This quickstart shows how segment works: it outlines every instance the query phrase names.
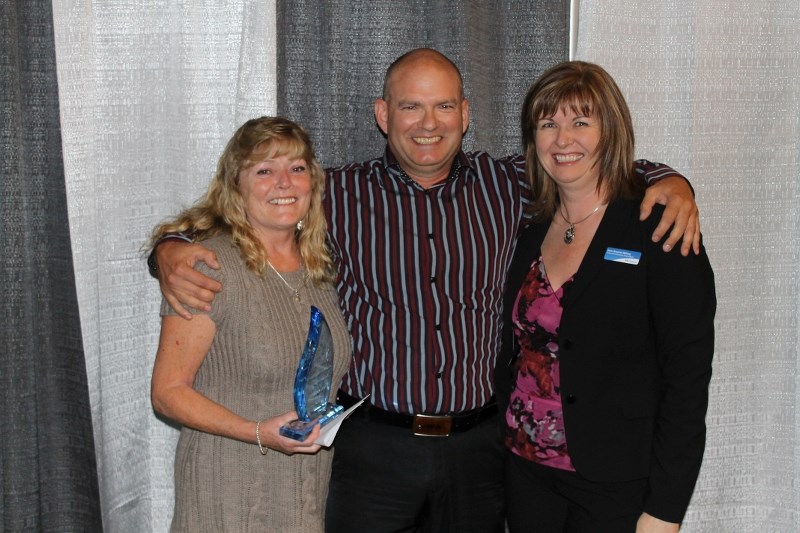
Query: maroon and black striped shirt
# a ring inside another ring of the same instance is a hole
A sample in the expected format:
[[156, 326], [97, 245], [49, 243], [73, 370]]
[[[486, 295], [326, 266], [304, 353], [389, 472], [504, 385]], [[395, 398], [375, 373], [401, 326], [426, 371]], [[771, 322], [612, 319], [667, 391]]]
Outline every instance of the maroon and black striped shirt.
[[[523, 223], [530, 192], [525, 182], [524, 159], [520, 155], [498, 160], [483, 152], [460, 154], [449, 179], [426, 190], [411, 180], [401, 170], [388, 148], [383, 158], [327, 170], [326, 210], [328, 217], [330, 243], [339, 269], [338, 288], [342, 310], [353, 339], [354, 357], [341, 389], [355, 397], [369, 396], [374, 406], [393, 412], [438, 414], [464, 412], [486, 404], [494, 392], [492, 375], [500, 343], [502, 294], [517, 235]], [[641, 163], [639, 170], [660, 178], [669, 167]]]

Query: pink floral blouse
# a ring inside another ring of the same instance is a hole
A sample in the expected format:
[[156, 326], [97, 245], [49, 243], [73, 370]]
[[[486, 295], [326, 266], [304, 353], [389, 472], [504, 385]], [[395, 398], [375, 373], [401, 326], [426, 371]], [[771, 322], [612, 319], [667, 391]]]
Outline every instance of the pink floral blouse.
[[[568, 451], [560, 392], [560, 378], [558, 352], [558, 330], [562, 314], [561, 299], [565, 286], [553, 291], [545, 272], [541, 257], [534, 262], [518, 294], [512, 313], [515, 339], [521, 351], [515, 362], [514, 383], [508, 409], [505, 414], [506, 428], [505, 442], [508, 449], [519, 456], [545, 466], [574, 471]], [[564, 285], [573, 282], [571, 277]]]

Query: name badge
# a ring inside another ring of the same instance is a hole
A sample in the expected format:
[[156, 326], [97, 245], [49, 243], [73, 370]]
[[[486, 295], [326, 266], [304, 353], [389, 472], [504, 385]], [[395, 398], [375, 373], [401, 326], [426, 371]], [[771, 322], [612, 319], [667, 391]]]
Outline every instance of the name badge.
[[641, 257], [641, 252], [610, 247], [605, 251], [604, 259], [609, 261], [634, 265], [638, 265]]

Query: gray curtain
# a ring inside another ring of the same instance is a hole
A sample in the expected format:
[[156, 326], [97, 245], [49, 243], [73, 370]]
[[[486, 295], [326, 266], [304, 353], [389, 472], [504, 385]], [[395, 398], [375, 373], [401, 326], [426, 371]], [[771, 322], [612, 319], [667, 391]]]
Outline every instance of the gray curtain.
[[0, 209], [0, 285], [2, 289], [0, 331], [0, 479], [3, 502], [0, 508], [0, 531], [101, 531], [101, 525], [93, 439], [71, 254], [62, 157], [51, 2], [38, 0], [3, 0], [0, 15]]
[[383, 153], [385, 142], [373, 119], [373, 100], [382, 93], [383, 74], [391, 62], [409, 49], [425, 46], [435, 48], [450, 57], [462, 70], [466, 95], [470, 101], [471, 123], [464, 145], [467, 150], [482, 149], [496, 156], [518, 152], [521, 147], [519, 132], [519, 112], [522, 99], [529, 85], [544, 68], [568, 58], [569, 34], [569, 0], [468, 1], [456, 0], [379, 0], [344, 2], [333, 0], [278, 0], [278, 112], [304, 125], [312, 134], [319, 160], [326, 166], [370, 159]]

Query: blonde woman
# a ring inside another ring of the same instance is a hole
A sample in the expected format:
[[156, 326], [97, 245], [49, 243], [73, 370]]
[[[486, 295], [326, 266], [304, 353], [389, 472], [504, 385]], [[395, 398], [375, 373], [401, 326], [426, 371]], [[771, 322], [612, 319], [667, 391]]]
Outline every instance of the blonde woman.
[[204, 245], [216, 253], [218, 270], [201, 264], [200, 270], [224, 285], [208, 312], [194, 311], [191, 321], [179, 317], [163, 302], [161, 336], [152, 379], [152, 402], [156, 411], [183, 425], [175, 458], [175, 513], [171, 531], [258, 531], [305, 532], [321, 531], [332, 453], [312, 443], [320, 433], [317, 427], [303, 443], [279, 435], [279, 427], [293, 419], [293, 384], [298, 360], [304, 346], [312, 304], [323, 312], [334, 338], [334, 391], [350, 359], [350, 343], [331, 282], [332, 262], [325, 245], [326, 225], [322, 209], [323, 173], [314, 156], [307, 134], [293, 122], [282, 118], [263, 117], [249, 121], [240, 127], [226, 146], [207, 194], [196, 204], [154, 231], [153, 243], [165, 235], [191, 229]]

